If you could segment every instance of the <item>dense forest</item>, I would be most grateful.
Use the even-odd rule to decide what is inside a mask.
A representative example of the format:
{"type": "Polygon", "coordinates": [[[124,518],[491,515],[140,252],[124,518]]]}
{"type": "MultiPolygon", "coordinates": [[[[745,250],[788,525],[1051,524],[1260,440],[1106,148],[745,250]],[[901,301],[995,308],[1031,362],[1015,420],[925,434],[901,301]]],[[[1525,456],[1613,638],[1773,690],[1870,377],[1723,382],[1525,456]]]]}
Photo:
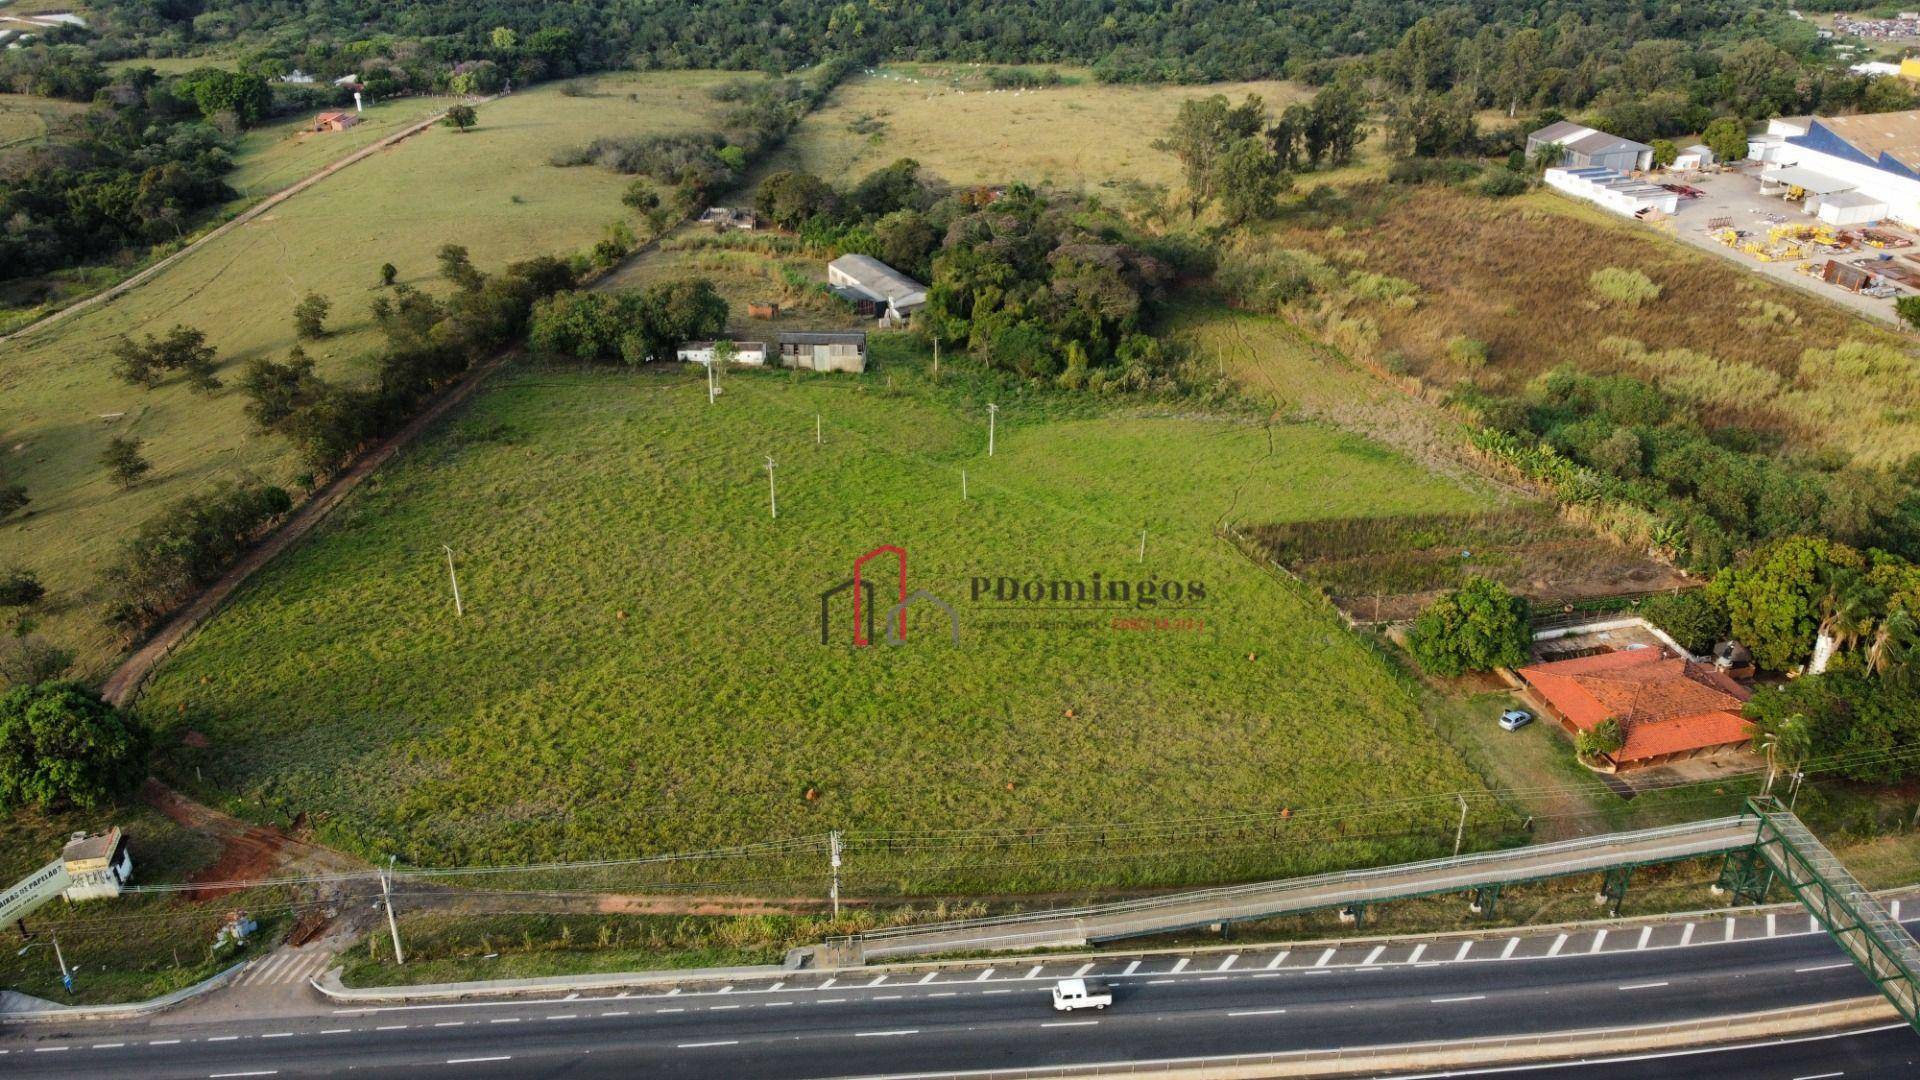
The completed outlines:
{"type": "MultiPolygon", "coordinates": [[[[1713,45],[1752,38],[1812,33],[1786,16],[1784,4],[1712,0],[1477,0],[1441,8],[1418,0],[1195,0],[1175,5],[1149,0],[1043,0],[1027,3],[933,0],[838,2],[831,0],[582,0],[534,5],[456,0],[319,0],[301,5],[275,0],[108,0],[100,6],[120,35],[176,49],[235,39],[301,51],[310,71],[325,66],[323,53],[359,59],[394,37],[419,42],[426,55],[468,54],[489,43],[496,27],[512,30],[555,75],[571,68],[625,66],[794,70],[838,54],[868,61],[894,59],[1095,64],[1108,79],[1205,81],[1280,76],[1309,77],[1328,60],[1381,52],[1424,16],[1436,14],[1470,38],[1483,29],[1580,27],[1582,48],[1623,47],[1645,39],[1673,39],[1713,45]]],[[[1574,67],[1606,62],[1598,52],[1574,59],[1574,67]]]]}

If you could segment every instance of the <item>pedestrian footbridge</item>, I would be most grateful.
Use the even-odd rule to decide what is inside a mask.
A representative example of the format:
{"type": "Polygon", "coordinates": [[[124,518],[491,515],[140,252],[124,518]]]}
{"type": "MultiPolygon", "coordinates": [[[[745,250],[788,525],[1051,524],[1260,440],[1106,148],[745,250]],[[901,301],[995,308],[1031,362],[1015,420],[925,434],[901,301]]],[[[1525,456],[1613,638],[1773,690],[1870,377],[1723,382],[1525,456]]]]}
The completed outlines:
{"type": "Polygon", "coordinates": [[[1800,900],[1912,1024],[1920,1014],[1920,946],[1792,813],[1770,798],[1757,798],[1736,816],[1413,863],[1174,894],[1108,904],[885,929],[827,942],[821,951],[843,961],[859,962],[939,954],[1071,947],[1336,908],[1362,921],[1369,905],[1440,894],[1467,893],[1476,912],[1491,918],[1503,887],[1577,875],[1602,874],[1602,890],[1617,912],[1635,868],[1702,857],[1724,856],[1720,886],[1738,902],[1761,903],[1779,882],[1800,900]]]}

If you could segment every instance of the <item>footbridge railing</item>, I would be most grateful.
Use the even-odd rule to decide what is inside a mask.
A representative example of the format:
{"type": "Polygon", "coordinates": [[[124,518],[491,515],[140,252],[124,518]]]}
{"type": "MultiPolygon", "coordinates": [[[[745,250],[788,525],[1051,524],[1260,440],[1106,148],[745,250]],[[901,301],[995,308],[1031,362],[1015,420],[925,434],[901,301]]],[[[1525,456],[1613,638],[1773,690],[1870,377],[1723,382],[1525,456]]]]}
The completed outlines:
{"type": "Polygon", "coordinates": [[[1364,919],[1367,905],[1439,894],[1472,892],[1474,911],[1491,918],[1503,887],[1533,881],[1598,872],[1606,874],[1605,892],[1618,904],[1634,868],[1703,856],[1753,850],[1758,838],[1758,822],[1751,812],[1737,816],[1406,864],[1181,893],[1094,906],[886,929],[826,942],[823,950],[841,959],[854,961],[940,953],[1065,947],[1333,908],[1349,909],[1356,920],[1364,919]]]}
{"type": "MultiPolygon", "coordinates": [[[[1920,1027],[1920,943],[1888,912],[1795,815],[1770,798],[1750,800],[1749,809],[1759,818],[1757,853],[1769,873],[1785,884],[1912,1026],[1920,1027]]],[[[1757,900],[1765,898],[1766,884],[1761,884],[1756,897],[1750,888],[1736,891],[1757,900]]]]}

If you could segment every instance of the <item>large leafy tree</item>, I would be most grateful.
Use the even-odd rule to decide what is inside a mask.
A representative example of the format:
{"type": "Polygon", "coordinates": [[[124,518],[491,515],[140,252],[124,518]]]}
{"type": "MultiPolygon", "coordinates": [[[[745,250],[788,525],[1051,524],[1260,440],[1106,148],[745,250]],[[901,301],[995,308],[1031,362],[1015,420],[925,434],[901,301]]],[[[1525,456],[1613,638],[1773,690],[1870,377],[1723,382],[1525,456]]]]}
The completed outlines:
{"type": "Polygon", "coordinates": [[[1513,596],[1505,587],[1490,579],[1474,577],[1459,589],[1440,597],[1417,618],[1408,640],[1415,658],[1427,672],[1449,678],[1469,672],[1516,666],[1526,662],[1531,641],[1528,620],[1529,606],[1525,598],[1513,596]]]}
{"type": "Polygon", "coordinates": [[[17,687],[0,695],[0,807],[96,806],[128,791],[145,776],[151,740],[147,729],[135,719],[113,708],[92,692],[70,681],[17,687]]]}
{"type": "Polygon", "coordinates": [[[1172,154],[1181,162],[1188,198],[1190,215],[1197,216],[1217,196],[1218,160],[1235,142],[1261,134],[1266,118],[1263,103],[1258,96],[1250,95],[1239,105],[1232,105],[1225,95],[1217,94],[1204,98],[1184,101],[1168,134],[1154,145],[1172,154]]]}
{"type": "Polygon", "coordinates": [[[1792,669],[1809,659],[1823,618],[1823,600],[1829,590],[1828,583],[1840,569],[1858,569],[1864,564],[1860,554],[1845,545],[1823,539],[1801,536],[1778,541],[1756,552],[1744,566],[1722,570],[1710,587],[1714,596],[1726,609],[1733,637],[1748,646],[1760,667],[1781,671],[1792,669]]]}

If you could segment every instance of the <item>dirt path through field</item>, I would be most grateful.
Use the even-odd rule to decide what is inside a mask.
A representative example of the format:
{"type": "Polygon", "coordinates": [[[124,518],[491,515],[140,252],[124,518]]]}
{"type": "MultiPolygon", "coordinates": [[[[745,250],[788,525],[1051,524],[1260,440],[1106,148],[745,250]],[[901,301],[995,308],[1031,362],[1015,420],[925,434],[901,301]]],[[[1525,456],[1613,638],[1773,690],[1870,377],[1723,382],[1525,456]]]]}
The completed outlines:
{"type": "Polygon", "coordinates": [[[287,520],[164,624],[145,644],[128,656],[101,686],[102,697],[116,706],[126,707],[157,664],[219,607],[248,577],[307,534],[360,483],[420,433],[466,399],[512,355],[505,352],[467,374],[411,422],[372,449],[291,514],[287,520]]]}
{"type": "MultiPolygon", "coordinates": [[[[10,342],[58,322],[74,314],[113,300],[153,278],[171,266],[195,253],[208,243],[249,222],[329,176],[392,146],[438,123],[446,114],[442,111],[367,146],[325,167],[279,192],[255,204],[180,250],[114,286],[53,312],[1,338],[0,343],[10,342]]],[[[494,99],[485,97],[474,104],[483,104],[494,99]]]]}
{"type": "Polygon", "coordinates": [[[142,798],[170,819],[184,827],[219,841],[222,846],[218,859],[195,874],[190,883],[207,885],[187,894],[194,901],[213,899],[239,889],[230,883],[279,876],[355,873],[367,870],[365,863],[344,853],[292,837],[278,829],[246,822],[187,798],[156,779],[149,779],[141,789],[142,798]]]}

